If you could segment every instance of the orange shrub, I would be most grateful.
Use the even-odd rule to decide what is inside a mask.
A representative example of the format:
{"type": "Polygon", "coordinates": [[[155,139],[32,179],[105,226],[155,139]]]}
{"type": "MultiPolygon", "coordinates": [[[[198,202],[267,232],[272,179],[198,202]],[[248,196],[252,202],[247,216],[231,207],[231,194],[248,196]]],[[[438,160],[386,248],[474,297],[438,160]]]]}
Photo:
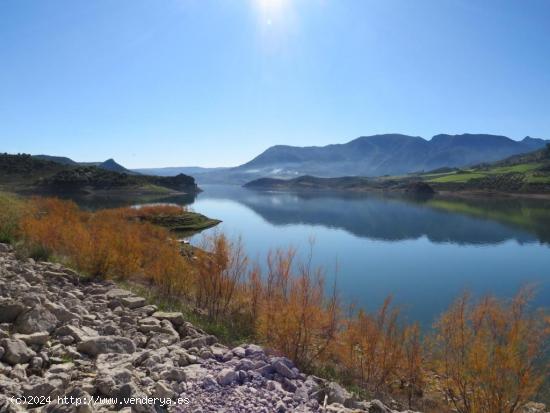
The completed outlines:
{"type": "Polygon", "coordinates": [[[305,264],[299,265],[296,273],[293,267],[295,252],[292,248],[285,251],[279,250],[268,255],[268,272],[258,310],[257,325],[257,331],[259,336],[265,343],[294,360],[296,364],[305,369],[311,368],[314,363],[327,356],[329,351],[337,336],[339,319],[339,307],[335,289],[333,289],[332,294],[327,298],[324,282],[324,278],[321,269],[312,269],[311,260],[307,260],[305,264]]]}
{"type": "Polygon", "coordinates": [[[119,277],[124,278],[133,276],[148,279],[157,283],[167,291],[184,291],[189,269],[185,260],[180,256],[178,243],[169,239],[168,231],[145,222],[134,222],[127,219],[123,209],[103,210],[93,213],[81,211],[73,202],[50,198],[35,198],[30,203],[30,212],[21,220],[21,228],[24,239],[28,245],[41,247],[53,254],[61,261],[73,266],[92,276],[119,277]]]}
{"type": "Polygon", "coordinates": [[[195,264],[197,270],[195,274],[195,303],[200,308],[206,309],[210,318],[216,320],[233,312],[245,275],[248,269],[248,258],[244,252],[244,247],[240,239],[234,242],[229,241],[224,234],[216,234],[204,238],[202,248],[197,253],[195,264]]]}
{"type": "Polygon", "coordinates": [[[458,413],[516,413],[535,394],[543,382],[548,370],[543,358],[548,342],[548,333],[544,331],[541,317],[535,312],[530,311],[528,306],[531,296],[531,291],[524,289],[509,303],[488,297],[474,304],[468,294],[464,295],[442,316],[436,326],[435,346],[433,355],[437,372],[440,374],[445,394],[458,413]]]}
{"type": "Polygon", "coordinates": [[[355,317],[347,319],[339,340],[341,348],[339,355],[339,360],[353,378],[357,379],[363,387],[371,389],[376,392],[387,389],[392,382],[400,378],[400,369],[405,355],[404,351],[405,333],[398,323],[399,311],[391,306],[391,298],[388,297],[377,313],[373,315],[367,313],[362,310],[358,311],[355,317]]]}

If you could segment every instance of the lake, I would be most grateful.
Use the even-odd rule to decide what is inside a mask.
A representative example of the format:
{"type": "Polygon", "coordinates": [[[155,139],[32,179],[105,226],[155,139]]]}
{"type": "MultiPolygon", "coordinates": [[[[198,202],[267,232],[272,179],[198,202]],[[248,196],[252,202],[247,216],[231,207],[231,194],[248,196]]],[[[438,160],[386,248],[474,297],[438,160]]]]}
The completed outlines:
{"type": "MultiPolygon", "coordinates": [[[[550,201],[529,199],[450,199],[437,197],[423,200],[352,193],[288,193],[258,192],[234,186],[202,185],[203,192],[196,197],[190,196],[139,200],[139,202],[168,202],[189,205],[191,209],[213,218],[222,219],[223,223],[211,231],[223,231],[233,238],[241,235],[250,257],[264,263],[267,252],[272,248],[294,246],[303,254],[307,254],[310,236],[315,238],[314,263],[328,268],[327,283],[332,283],[335,277],[343,303],[355,303],[370,310],[376,309],[390,294],[409,319],[419,321],[426,327],[459,295],[466,290],[478,295],[490,293],[509,298],[523,285],[534,282],[537,286],[536,306],[550,306],[550,201]]],[[[120,206],[138,202],[134,200],[110,198],[108,202],[104,199],[79,201],[89,208],[120,206]]],[[[199,242],[202,235],[196,235],[191,242],[199,242]]]]}
{"type": "Polygon", "coordinates": [[[315,237],[314,262],[329,269],[326,281],[333,282],[337,265],[337,285],[343,301],[374,309],[390,294],[408,317],[428,325],[465,289],[477,295],[490,293],[509,298],[523,285],[534,282],[538,288],[535,305],[550,306],[550,201],[523,199],[482,199],[458,200],[441,199],[417,200],[361,194],[329,193],[287,193],[257,192],[237,187],[203,185],[204,190],[190,206],[193,210],[224,221],[218,228],[233,237],[241,236],[250,256],[264,262],[268,250],[278,247],[294,246],[303,254],[307,254],[309,237],[315,237]]]}

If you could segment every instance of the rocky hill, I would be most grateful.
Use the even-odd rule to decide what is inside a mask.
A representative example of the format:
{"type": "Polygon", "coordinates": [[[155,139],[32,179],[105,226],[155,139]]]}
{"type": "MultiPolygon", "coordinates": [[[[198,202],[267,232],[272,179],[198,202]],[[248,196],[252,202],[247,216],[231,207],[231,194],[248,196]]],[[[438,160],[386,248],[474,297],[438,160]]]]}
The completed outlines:
{"type": "Polygon", "coordinates": [[[39,407],[41,412],[105,412],[109,411],[162,412],[353,412],[388,413],[395,412],[378,401],[358,401],[338,384],[301,373],[287,358],[273,356],[256,345],[250,344],[229,348],[217,342],[216,337],[209,335],[185,320],[181,313],[167,313],[147,304],[146,300],[107,281],[86,281],[75,272],[57,264],[18,259],[9,246],[0,243],[0,412],[16,412],[39,407]]]}
{"type": "MultiPolygon", "coordinates": [[[[25,192],[78,192],[111,191],[160,192],[168,192],[172,191],[188,193],[197,193],[199,190],[193,177],[182,174],[175,176],[165,177],[141,175],[134,173],[127,173],[97,166],[82,166],[78,164],[61,163],[47,159],[24,154],[13,155],[7,154],[0,154],[0,189],[25,192]]],[[[116,165],[113,160],[110,164],[113,169],[120,169],[116,165]]]]}

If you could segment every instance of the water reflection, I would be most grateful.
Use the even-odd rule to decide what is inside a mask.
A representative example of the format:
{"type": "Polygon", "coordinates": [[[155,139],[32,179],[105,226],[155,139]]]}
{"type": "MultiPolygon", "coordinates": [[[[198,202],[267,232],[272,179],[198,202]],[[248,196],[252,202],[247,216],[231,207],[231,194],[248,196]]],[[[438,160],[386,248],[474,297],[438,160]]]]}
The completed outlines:
{"type": "Polygon", "coordinates": [[[550,202],[543,200],[521,199],[464,199],[434,198],[421,200],[412,198],[404,198],[352,193],[300,193],[260,192],[237,188],[212,186],[200,195],[198,199],[229,199],[243,205],[252,210],[272,225],[279,226],[302,224],[315,225],[344,230],[355,236],[377,240],[391,241],[414,240],[425,236],[433,243],[453,243],[461,245],[477,244],[484,245],[501,243],[512,239],[519,243],[550,242],[550,202]]]}

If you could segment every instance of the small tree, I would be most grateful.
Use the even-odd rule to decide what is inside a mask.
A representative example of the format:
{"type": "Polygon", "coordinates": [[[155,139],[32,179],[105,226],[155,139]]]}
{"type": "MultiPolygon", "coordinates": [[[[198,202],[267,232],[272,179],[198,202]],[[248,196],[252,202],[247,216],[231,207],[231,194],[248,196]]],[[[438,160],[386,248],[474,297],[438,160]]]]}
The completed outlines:
{"type": "Polygon", "coordinates": [[[459,413],[516,413],[537,392],[548,372],[548,366],[542,361],[548,332],[544,330],[543,319],[539,313],[530,311],[528,305],[532,295],[530,289],[524,289],[508,304],[491,297],[487,297],[477,303],[473,303],[469,295],[465,294],[444,314],[436,325],[436,335],[434,339],[434,357],[436,368],[441,378],[445,395],[459,413]]]}

